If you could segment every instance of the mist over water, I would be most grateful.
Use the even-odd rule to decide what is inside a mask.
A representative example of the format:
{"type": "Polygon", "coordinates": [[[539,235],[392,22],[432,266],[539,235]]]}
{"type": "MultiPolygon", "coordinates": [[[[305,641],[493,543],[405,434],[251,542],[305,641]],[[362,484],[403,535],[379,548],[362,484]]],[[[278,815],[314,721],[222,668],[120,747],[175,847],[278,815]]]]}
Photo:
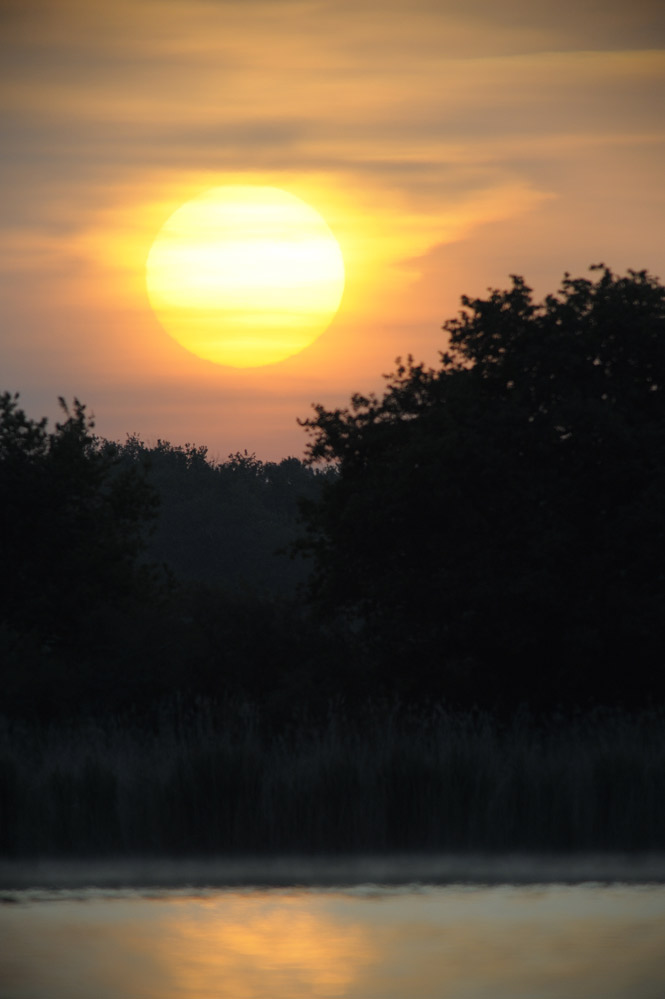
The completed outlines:
{"type": "Polygon", "coordinates": [[[401,889],[415,886],[447,886],[463,884],[495,886],[507,885],[616,883],[627,884],[665,884],[665,854],[659,853],[475,853],[470,851],[463,853],[384,852],[311,855],[292,853],[209,857],[195,856],[173,858],[158,856],[89,859],[59,858],[0,859],[0,898],[11,898],[16,891],[22,898],[47,899],[55,892],[148,891],[152,892],[214,891],[231,889],[304,889],[359,888],[369,885],[401,889]]]}
{"type": "Polygon", "coordinates": [[[665,992],[665,893],[662,858],[589,857],[573,860],[512,857],[498,858],[359,858],[328,861],[299,858],[208,864],[204,862],[40,865],[28,869],[0,870],[4,905],[0,905],[0,998],[5,999],[213,999],[302,999],[321,996],[365,999],[439,999],[447,995],[469,999],[583,999],[659,999],[665,992]]]}

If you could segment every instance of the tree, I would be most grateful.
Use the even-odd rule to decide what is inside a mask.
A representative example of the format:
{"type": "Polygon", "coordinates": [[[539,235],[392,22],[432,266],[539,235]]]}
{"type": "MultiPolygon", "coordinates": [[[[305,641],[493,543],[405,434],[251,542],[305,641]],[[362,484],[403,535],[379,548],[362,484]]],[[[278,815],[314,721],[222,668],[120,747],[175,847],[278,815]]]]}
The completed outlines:
{"type": "Polygon", "coordinates": [[[99,607],[111,608],[131,600],[146,580],[138,561],[144,545],[144,528],[156,512],[157,498],[137,469],[119,468],[117,447],[96,437],[85,406],[75,399],[72,410],[60,399],[65,418],[49,433],[46,419],[30,420],[19,406],[18,396],[6,392],[0,396],[0,513],[3,571],[0,581],[0,623],[10,635],[27,637],[52,647],[72,642],[88,616],[99,607]]]}
{"type": "Polygon", "coordinates": [[[665,677],[659,663],[665,635],[665,404],[665,288],[644,270],[619,277],[600,264],[596,280],[564,278],[560,290],[537,304],[522,278],[513,276],[510,290],[492,290],[486,299],[463,298],[460,314],[443,325],[449,341],[437,369],[399,359],[382,397],[354,395],[348,408],[331,410],[316,405],[315,417],[302,421],[310,436],[309,461],[337,464],[340,475],[326,486],[322,499],[303,508],[306,532],[298,547],[314,559],[309,596],[320,609],[346,619],[382,664],[387,682],[417,694],[440,694],[465,701],[555,703],[644,700],[665,695],[665,677]]]}
{"type": "Polygon", "coordinates": [[[315,497],[325,476],[293,457],[277,462],[264,462],[248,451],[231,453],[226,461],[218,462],[209,458],[205,447],[191,444],[174,445],[160,439],[151,447],[133,435],[118,449],[122,467],[146,467],[147,482],[159,493],[160,505],[155,527],[148,542],[147,555],[157,563],[167,565],[180,583],[192,582],[246,589],[283,596],[293,593],[306,574],[304,565],[288,558],[286,550],[297,534],[298,500],[301,496],[315,497]]]}

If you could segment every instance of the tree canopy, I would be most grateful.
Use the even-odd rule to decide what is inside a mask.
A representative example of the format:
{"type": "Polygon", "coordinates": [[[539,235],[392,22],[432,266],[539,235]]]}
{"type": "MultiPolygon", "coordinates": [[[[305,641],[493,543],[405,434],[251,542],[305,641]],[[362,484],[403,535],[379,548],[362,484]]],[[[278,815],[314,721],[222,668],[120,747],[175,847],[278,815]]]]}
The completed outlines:
{"type": "Polygon", "coordinates": [[[97,437],[85,406],[76,400],[70,409],[61,399],[64,417],[51,431],[45,419],[31,420],[19,405],[18,395],[0,394],[0,548],[3,571],[0,581],[0,681],[4,713],[43,720],[128,710],[151,715],[165,699],[177,697],[190,704],[200,697],[260,699],[267,713],[278,716],[329,696],[332,671],[325,663],[337,662],[335,643],[321,636],[294,592],[306,573],[284,551],[297,534],[298,496],[316,497],[327,476],[293,458],[267,463],[246,452],[237,452],[221,463],[209,459],[206,447],[159,440],[151,446],[131,435],[123,445],[97,437]]]}
{"type": "Polygon", "coordinates": [[[402,689],[473,701],[523,700],[550,705],[561,702],[646,700],[665,694],[665,679],[660,661],[665,633],[665,288],[645,270],[618,276],[601,264],[591,279],[565,277],[559,290],[538,303],[522,278],[514,275],[509,290],[491,290],[486,299],[463,298],[459,315],[443,324],[448,341],[437,368],[399,359],[382,396],[353,395],[349,407],[329,411],[320,405],[303,424],[310,434],[309,461],[335,464],[340,474],[325,487],[322,499],[304,506],[306,533],[299,546],[314,558],[309,594],[319,607],[348,623],[402,689]]]}
{"type": "Polygon", "coordinates": [[[87,615],[102,605],[110,607],[133,598],[139,585],[139,558],[145,542],[145,526],[155,514],[158,499],[137,468],[119,468],[117,448],[93,434],[94,424],[82,403],[75,399],[72,409],[60,398],[64,419],[49,432],[46,419],[31,420],[19,406],[17,395],[6,392],[0,395],[0,506],[3,570],[0,580],[0,625],[18,641],[23,636],[41,643],[60,645],[79,631],[87,615]]]}
{"type": "Polygon", "coordinates": [[[307,574],[303,561],[290,559],[286,550],[297,534],[298,497],[315,499],[326,476],[293,456],[278,462],[263,461],[247,451],[231,454],[222,462],[211,459],[205,446],[174,445],[163,439],[149,445],[134,435],[116,448],[122,467],[145,469],[146,479],[159,495],[160,503],[153,531],[148,539],[146,556],[158,564],[165,564],[180,582],[203,583],[276,595],[293,594],[307,574]]]}

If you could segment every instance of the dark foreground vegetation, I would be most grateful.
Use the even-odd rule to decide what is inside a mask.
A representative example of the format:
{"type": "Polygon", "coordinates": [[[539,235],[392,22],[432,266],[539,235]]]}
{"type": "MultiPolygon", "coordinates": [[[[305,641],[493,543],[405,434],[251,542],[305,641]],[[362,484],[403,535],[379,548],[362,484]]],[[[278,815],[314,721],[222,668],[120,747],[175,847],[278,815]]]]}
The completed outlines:
{"type": "Polygon", "coordinates": [[[243,451],[215,463],[199,445],[102,440],[78,400],[53,429],[23,413],[16,395],[0,395],[0,680],[3,741],[0,759],[0,848],[4,853],[400,848],[528,849],[665,848],[665,750],[665,287],[644,271],[617,277],[602,266],[593,280],[565,278],[558,293],[537,304],[522,279],[482,300],[463,299],[459,317],[446,323],[447,345],[437,369],[400,361],[382,397],[355,395],[347,409],[316,411],[303,425],[310,436],[308,459],[266,463],[243,451]]]}
{"type": "Polygon", "coordinates": [[[224,711],[201,702],[191,715],[172,705],[149,730],[128,718],[85,722],[42,730],[15,723],[0,727],[0,765],[4,813],[0,843],[4,856],[201,855],[276,852],[396,851],[656,851],[665,849],[665,743],[662,712],[629,717],[621,713],[604,713],[542,726],[523,713],[504,726],[488,715],[434,710],[413,715],[388,708],[369,709],[366,717],[350,722],[340,709],[332,710],[323,725],[304,721],[276,735],[265,732],[259,710],[235,705],[224,711]]]}

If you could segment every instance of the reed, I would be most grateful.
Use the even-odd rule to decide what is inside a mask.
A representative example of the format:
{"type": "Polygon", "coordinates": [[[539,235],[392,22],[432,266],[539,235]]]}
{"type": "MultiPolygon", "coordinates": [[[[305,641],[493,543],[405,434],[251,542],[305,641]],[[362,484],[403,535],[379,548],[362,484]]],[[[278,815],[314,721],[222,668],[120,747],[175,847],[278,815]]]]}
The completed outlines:
{"type": "Polygon", "coordinates": [[[0,850],[4,856],[183,855],[287,851],[312,852],[407,850],[492,851],[662,850],[665,846],[665,729],[663,712],[603,712],[542,724],[520,714],[505,724],[479,713],[457,714],[440,707],[416,714],[379,706],[349,719],[340,707],[315,724],[303,720],[277,732],[265,731],[259,710],[243,704],[220,709],[203,700],[186,714],[171,706],[147,727],[126,717],[41,728],[0,719],[0,850]]]}

